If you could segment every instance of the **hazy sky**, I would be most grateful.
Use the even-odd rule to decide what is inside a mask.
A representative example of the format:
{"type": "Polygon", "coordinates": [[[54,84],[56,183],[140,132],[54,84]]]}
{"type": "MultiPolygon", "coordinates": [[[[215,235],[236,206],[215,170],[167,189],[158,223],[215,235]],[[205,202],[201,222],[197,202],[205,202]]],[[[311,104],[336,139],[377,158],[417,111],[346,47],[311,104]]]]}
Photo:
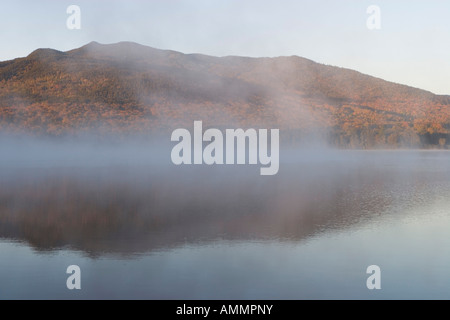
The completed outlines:
{"type": "Polygon", "coordinates": [[[177,50],[186,53],[201,53],[219,56],[231,55],[254,56],[271,56],[298,55],[319,62],[353,69],[388,80],[421,88],[442,94],[450,94],[450,1],[438,0],[391,0],[381,1],[347,0],[145,0],[110,1],[100,0],[78,1],[19,1],[2,1],[0,9],[0,61],[27,55],[35,49],[43,47],[67,50],[79,47],[93,40],[103,43],[112,43],[120,41],[132,41],[157,48],[177,50]],[[67,15],[66,10],[73,3],[81,8],[81,30],[69,30],[66,26],[67,15]],[[366,12],[368,5],[378,5],[381,10],[381,30],[369,30],[365,24],[369,16],[366,12]]]}

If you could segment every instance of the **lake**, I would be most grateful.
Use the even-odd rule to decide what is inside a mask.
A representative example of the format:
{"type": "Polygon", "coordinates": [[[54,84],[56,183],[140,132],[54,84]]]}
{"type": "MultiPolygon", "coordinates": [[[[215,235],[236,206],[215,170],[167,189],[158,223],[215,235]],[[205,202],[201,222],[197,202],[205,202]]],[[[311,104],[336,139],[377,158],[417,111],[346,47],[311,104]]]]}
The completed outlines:
{"type": "Polygon", "coordinates": [[[450,299],[450,151],[337,151],[322,149],[307,149],[299,151],[280,151],[280,170],[276,176],[259,176],[259,166],[174,166],[165,151],[120,150],[110,151],[92,147],[82,150],[66,147],[65,151],[55,152],[50,147],[40,154],[32,143],[20,152],[5,152],[0,162],[0,299],[450,299]],[[366,268],[375,264],[381,268],[381,290],[368,290],[366,268]],[[68,265],[78,265],[81,270],[81,290],[67,290],[68,265]]]}

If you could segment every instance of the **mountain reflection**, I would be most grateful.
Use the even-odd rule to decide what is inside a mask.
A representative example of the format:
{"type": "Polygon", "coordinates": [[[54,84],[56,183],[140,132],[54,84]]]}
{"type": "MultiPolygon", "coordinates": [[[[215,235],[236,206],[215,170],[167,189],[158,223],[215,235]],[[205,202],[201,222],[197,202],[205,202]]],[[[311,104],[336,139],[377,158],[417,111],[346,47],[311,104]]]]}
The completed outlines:
{"type": "Polygon", "coordinates": [[[0,238],[24,241],[38,251],[49,251],[63,249],[80,250],[93,257],[109,254],[125,257],[160,250],[165,250],[185,244],[199,244],[222,240],[257,241],[271,240],[284,241],[300,241],[321,232],[357,225],[381,215],[398,201],[410,201],[420,189],[420,175],[410,176],[407,169],[404,175],[391,176],[388,166],[353,165],[351,161],[343,162],[331,160],[327,162],[284,164],[278,175],[271,177],[259,176],[257,168],[245,166],[220,167],[174,167],[154,166],[144,167],[66,168],[2,169],[0,184],[0,238]],[[395,187],[400,185],[403,192],[398,194],[395,187]]]}

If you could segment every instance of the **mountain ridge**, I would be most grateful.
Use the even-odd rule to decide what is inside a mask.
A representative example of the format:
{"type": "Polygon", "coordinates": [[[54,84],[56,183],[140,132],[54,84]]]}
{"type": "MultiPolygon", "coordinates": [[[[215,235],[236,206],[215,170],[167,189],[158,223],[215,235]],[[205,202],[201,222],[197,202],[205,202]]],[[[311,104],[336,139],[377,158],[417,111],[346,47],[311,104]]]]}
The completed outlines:
{"type": "Polygon", "coordinates": [[[171,50],[162,50],[130,42],[103,44],[93,41],[81,47],[64,52],[52,49],[37,49],[26,57],[0,62],[0,130],[53,136],[74,135],[84,132],[153,134],[191,125],[194,120],[202,120],[211,127],[279,127],[289,141],[307,140],[313,134],[319,134],[330,144],[342,147],[367,148],[382,146],[435,146],[446,147],[450,128],[450,96],[434,94],[428,91],[388,81],[346,68],[321,64],[299,56],[258,58],[234,56],[217,57],[195,53],[187,54],[171,50]]]}

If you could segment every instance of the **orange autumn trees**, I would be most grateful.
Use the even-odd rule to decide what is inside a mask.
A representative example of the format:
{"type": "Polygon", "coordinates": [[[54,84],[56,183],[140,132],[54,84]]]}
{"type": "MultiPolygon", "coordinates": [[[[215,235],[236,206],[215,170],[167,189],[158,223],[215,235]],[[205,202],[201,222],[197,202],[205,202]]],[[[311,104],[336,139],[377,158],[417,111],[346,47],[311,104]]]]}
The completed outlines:
{"type": "Polygon", "coordinates": [[[260,58],[228,57],[221,58],[159,50],[132,43],[121,43],[110,45],[91,44],[66,52],[40,48],[27,57],[0,63],[0,131],[30,133],[36,135],[61,136],[86,132],[102,134],[151,134],[171,131],[176,128],[189,126],[195,120],[202,120],[205,124],[220,128],[227,127],[280,128],[281,139],[293,143],[303,142],[318,136],[337,146],[346,148],[405,147],[437,147],[446,148],[450,141],[450,97],[435,95],[427,91],[389,82],[350,70],[316,63],[310,60],[298,57],[260,58]]]}

